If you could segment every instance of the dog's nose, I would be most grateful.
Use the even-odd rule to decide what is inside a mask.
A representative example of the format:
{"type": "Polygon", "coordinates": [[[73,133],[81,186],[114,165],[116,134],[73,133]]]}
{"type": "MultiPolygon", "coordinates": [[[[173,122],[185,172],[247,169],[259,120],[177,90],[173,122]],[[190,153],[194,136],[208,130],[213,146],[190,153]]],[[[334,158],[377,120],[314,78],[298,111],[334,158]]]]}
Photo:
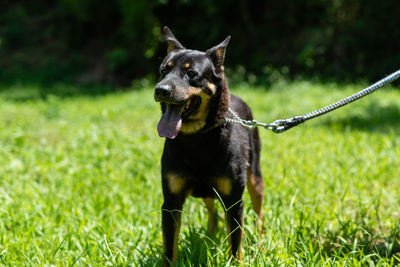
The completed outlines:
{"type": "Polygon", "coordinates": [[[155,89],[155,94],[154,94],[156,102],[157,101],[161,101],[170,98],[172,95],[172,86],[168,84],[163,84],[161,85],[157,85],[157,87],[155,89]]]}

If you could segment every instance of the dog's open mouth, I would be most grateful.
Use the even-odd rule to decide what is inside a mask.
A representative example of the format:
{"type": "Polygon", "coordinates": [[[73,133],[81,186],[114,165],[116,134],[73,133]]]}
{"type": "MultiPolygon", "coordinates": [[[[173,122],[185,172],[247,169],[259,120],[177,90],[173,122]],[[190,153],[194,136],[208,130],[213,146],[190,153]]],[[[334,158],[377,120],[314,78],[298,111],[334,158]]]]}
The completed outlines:
{"type": "Polygon", "coordinates": [[[201,103],[201,97],[199,96],[193,96],[186,102],[185,107],[182,113],[181,117],[184,121],[187,118],[199,108],[201,103]]]}
{"type": "Polygon", "coordinates": [[[162,103],[164,112],[158,124],[157,129],[160,137],[165,137],[173,139],[177,136],[182,125],[182,120],[186,119],[200,107],[201,101],[201,96],[192,96],[189,100],[182,104],[178,104],[162,103]]]}

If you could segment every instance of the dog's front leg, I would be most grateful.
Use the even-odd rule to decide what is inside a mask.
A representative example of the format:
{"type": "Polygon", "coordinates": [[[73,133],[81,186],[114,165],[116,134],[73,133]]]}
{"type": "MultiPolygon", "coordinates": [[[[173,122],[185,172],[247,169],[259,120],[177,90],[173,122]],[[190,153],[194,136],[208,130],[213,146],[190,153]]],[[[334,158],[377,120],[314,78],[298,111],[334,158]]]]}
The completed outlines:
{"type": "Polygon", "coordinates": [[[170,263],[175,264],[177,256],[178,244],[178,240],[179,232],[181,224],[181,217],[182,209],[185,198],[182,194],[176,195],[169,194],[164,196],[164,202],[162,206],[162,222],[163,240],[165,256],[164,259],[164,266],[170,266],[170,263]]]}
{"type": "Polygon", "coordinates": [[[243,202],[241,199],[237,201],[224,201],[227,209],[226,214],[228,233],[230,236],[229,241],[230,239],[231,251],[232,255],[240,261],[242,258],[241,249],[243,233],[243,202]]]}

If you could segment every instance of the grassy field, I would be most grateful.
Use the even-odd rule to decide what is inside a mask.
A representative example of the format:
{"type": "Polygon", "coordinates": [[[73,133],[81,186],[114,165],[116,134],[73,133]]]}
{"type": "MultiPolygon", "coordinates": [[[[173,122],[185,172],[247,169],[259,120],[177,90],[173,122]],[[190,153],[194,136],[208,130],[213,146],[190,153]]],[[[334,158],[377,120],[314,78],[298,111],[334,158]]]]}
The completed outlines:
{"type": "MultiPolygon", "coordinates": [[[[157,134],[156,126],[161,114],[158,105],[154,102],[150,86],[138,90],[109,93],[103,92],[84,94],[78,88],[61,86],[44,89],[32,86],[14,86],[0,90],[0,264],[8,266],[159,266],[162,261],[160,159],[163,141],[157,134]]],[[[390,266],[400,262],[400,90],[388,87],[364,99],[323,117],[311,121],[280,135],[261,129],[262,151],[262,171],[265,181],[264,234],[257,234],[255,219],[247,191],[244,196],[245,206],[244,266],[390,266]]],[[[330,103],[362,89],[362,85],[319,84],[304,82],[278,83],[267,91],[262,88],[236,87],[232,91],[248,101],[257,120],[270,122],[276,119],[302,114],[330,103]]],[[[216,237],[208,234],[206,228],[206,211],[200,199],[189,198],[185,205],[179,247],[179,266],[229,266],[238,264],[229,258],[222,206],[218,207],[221,219],[216,237]]]]}

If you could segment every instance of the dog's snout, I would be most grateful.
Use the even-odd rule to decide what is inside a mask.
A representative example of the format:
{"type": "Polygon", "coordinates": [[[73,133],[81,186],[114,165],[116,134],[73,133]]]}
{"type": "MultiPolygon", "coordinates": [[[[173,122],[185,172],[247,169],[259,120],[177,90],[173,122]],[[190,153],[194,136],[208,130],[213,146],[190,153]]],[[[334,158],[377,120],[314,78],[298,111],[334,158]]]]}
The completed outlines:
{"type": "Polygon", "coordinates": [[[156,101],[160,101],[165,100],[171,98],[172,94],[172,90],[173,90],[172,86],[168,84],[163,84],[161,85],[157,85],[156,89],[155,90],[155,99],[156,101]]]}

